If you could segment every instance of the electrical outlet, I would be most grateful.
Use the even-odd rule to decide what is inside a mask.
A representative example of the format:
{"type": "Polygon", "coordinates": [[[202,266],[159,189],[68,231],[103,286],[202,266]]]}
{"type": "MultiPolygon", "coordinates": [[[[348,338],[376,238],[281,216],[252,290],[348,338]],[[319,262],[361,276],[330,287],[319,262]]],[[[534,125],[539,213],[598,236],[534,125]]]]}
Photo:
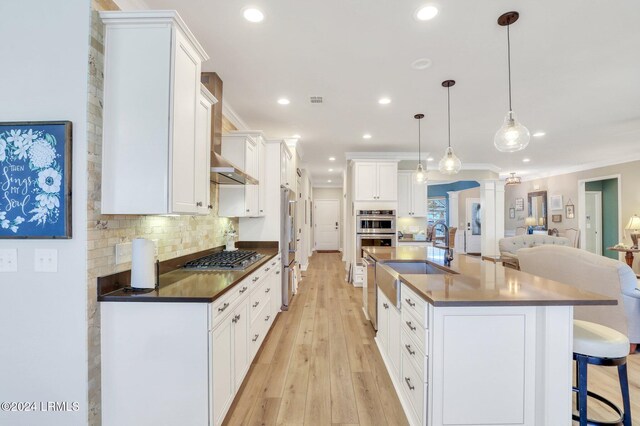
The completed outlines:
{"type": "Polygon", "coordinates": [[[55,249],[35,249],[34,254],[34,272],[58,272],[58,251],[55,249]]]}
{"type": "Polygon", "coordinates": [[[18,272],[17,255],[17,249],[0,249],[0,272],[18,272]]]}
{"type": "Polygon", "coordinates": [[[152,239],[152,241],[154,245],[154,253],[155,259],[158,259],[159,255],[159,250],[158,246],[159,244],[159,240],[157,239],[152,239]]]}
{"type": "Polygon", "coordinates": [[[115,261],[116,265],[126,263],[132,262],[132,242],[125,242],[123,243],[116,244],[115,249],[115,261]]]}

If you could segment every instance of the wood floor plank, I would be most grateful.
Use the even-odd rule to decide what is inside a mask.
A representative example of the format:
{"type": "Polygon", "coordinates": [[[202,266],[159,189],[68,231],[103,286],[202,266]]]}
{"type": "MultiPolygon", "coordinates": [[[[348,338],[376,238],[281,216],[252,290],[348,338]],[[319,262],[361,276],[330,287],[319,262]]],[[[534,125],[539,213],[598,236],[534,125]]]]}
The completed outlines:
{"type": "Polygon", "coordinates": [[[311,353],[311,346],[306,344],[295,345],[294,353],[287,376],[284,390],[278,415],[277,424],[282,425],[302,425],[304,421],[307,392],[309,369],[309,361],[311,353]]]}
{"type": "Polygon", "coordinates": [[[240,397],[236,398],[224,424],[231,425],[241,425],[249,423],[253,410],[260,395],[263,384],[267,376],[268,369],[261,365],[254,365],[249,372],[241,390],[240,397]]]}
{"type": "Polygon", "coordinates": [[[277,424],[276,420],[281,402],[279,398],[260,398],[253,411],[253,415],[248,423],[243,423],[240,425],[257,426],[272,426],[277,424]]]}
{"type": "Polygon", "coordinates": [[[352,374],[359,418],[359,424],[363,426],[382,426],[387,424],[385,414],[382,407],[377,387],[371,373],[365,372],[355,372],[352,374]]]}

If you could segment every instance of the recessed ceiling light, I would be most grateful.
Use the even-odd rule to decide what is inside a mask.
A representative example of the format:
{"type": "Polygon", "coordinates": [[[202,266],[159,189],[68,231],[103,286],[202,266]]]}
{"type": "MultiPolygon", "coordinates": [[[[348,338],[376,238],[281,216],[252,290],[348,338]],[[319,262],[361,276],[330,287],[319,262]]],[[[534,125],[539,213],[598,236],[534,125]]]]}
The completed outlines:
{"type": "Polygon", "coordinates": [[[290,103],[289,99],[285,98],[281,98],[276,102],[281,105],[286,105],[290,104],[290,103]]]}
{"type": "Polygon", "coordinates": [[[330,168],[329,167],[328,172],[333,172],[333,170],[334,169],[330,168]]]}
{"type": "Polygon", "coordinates": [[[372,135],[367,133],[368,134],[364,134],[363,137],[363,139],[371,139],[372,137],[372,135]]]}
{"type": "Polygon", "coordinates": [[[384,98],[380,98],[378,101],[379,104],[384,105],[391,103],[391,100],[389,98],[383,97],[384,98]]]}
{"type": "Polygon", "coordinates": [[[300,139],[301,137],[301,135],[297,134],[295,134],[291,136],[293,137],[291,138],[300,139]]]}
{"type": "Polygon", "coordinates": [[[333,181],[331,180],[327,180],[328,183],[331,183],[333,181]]]}
{"type": "Polygon", "coordinates": [[[329,161],[335,161],[335,157],[329,157],[329,161]]]}
{"type": "Polygon", "coordinates": [[[423,70],[428,68],[431,66],[432,62],[430,59],[426,58],[421,58],[412,62],[411,67],[414,69],[419,70],[423,70]]]}
{"type": "Polygon", "coordinates": [[[522,161],[525,163],[527,163],[531,161],[529,158],[524,158],[522,161]]]}
{"type": "Polygon", "coordinates": [[[415,13],[415,18],[420,21],[425,21],[433,19],[438,13],[438,9],[435,6],[431,5],[427,5],[418,9],[415,13]]]}
{"type": "Polygon", "coordinates": [[[243,15],[246,20],[253,23],[257,23],[263,21],[264,19],[264,14],[259,10],[255,8],[247,8],[243,10],[243,15]]]}
{"type": "Polygon", "coordinates": [[[428,161],[430,162],[434,160],[433,157],[428,157],[427,160],[428,161]]]}
{"type": "Polygon", "coordinates": [[[542,137],[546,135],[547,134],[543,131],[538,131],[532,134],[534,135],[532,136],[537,137],[542,137]]]}

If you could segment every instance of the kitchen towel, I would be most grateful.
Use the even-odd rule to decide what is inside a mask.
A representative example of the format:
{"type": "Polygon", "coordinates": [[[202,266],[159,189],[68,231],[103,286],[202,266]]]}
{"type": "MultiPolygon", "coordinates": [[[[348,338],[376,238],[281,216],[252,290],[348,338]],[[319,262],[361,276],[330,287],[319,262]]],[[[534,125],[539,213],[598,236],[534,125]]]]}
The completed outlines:
{"type": "Polygon", "coordinates": [[[132,259],[131,282],[131,287],[136,288],[155,288],[156,282],[154,263],[155,249],[153,241],[142,238],[138,238],[132,240],[132,259]]]}

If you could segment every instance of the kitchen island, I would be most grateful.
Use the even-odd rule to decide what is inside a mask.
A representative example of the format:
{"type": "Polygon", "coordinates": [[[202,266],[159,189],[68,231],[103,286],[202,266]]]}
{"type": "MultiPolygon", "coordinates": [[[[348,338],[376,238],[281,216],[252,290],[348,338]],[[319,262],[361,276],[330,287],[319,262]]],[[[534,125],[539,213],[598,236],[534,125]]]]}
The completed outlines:
{"type": "Polygon", "coordinates": [[[489,262],[473,256],[458,255],[449,265],[445,264],[444,251],[433,247],[366,247],[362,250],[376,262],[377,303],[378,311],[376,341],[410,422],[416,425],[571,425],[571,401],[573,317],[573,305],[616,305],[616,300],[489,262]]]}

